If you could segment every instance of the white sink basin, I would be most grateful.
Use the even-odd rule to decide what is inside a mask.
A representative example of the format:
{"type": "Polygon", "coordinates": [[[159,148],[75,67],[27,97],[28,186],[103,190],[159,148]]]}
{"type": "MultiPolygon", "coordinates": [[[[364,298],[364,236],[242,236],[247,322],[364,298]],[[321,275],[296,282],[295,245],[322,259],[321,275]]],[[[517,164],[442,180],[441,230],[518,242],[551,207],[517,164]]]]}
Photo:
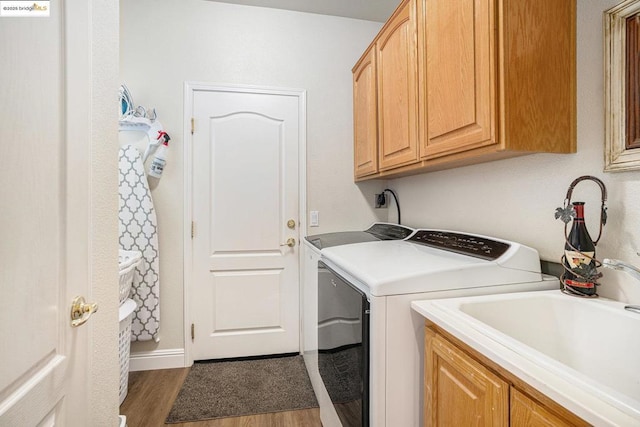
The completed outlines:
{"type": "Polygon", "coordinates": [[[489,357],[580,416],[596,425],[640,425],[640,314],[626,311],[625,304],[605,299],[585,299],[567,296],[557,291],[545,291],[421,301],[411,304],[414,309],[472,347],[489,357]]]}

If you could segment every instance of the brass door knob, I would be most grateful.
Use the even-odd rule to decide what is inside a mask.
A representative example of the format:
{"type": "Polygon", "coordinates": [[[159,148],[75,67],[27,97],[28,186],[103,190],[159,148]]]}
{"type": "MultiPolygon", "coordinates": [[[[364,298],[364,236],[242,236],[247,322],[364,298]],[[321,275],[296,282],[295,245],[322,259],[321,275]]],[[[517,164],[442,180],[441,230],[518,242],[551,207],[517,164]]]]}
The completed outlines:
{"type": "Polygon", "coordinates": [[[84,297],[78,296],[72,301],[71,312],[71,326],[76,327],[80,326],[87,322],[93,313],[95,313],[98,309],[98,305],[95,303],[86,303],[84,297]]]}
{"type": "Polygon", "coordinates": [[[291,219],[287,221],[287,227],[290,229],[295,229],[296,224],[295,220],[291,219]]]}
{"type": "Polygon", "coordinates": [[[294,247],[297,241],[293,238],[290,238],[288,239],[287,239],[286,243],[279,245],[282,246],[294,247]]]}

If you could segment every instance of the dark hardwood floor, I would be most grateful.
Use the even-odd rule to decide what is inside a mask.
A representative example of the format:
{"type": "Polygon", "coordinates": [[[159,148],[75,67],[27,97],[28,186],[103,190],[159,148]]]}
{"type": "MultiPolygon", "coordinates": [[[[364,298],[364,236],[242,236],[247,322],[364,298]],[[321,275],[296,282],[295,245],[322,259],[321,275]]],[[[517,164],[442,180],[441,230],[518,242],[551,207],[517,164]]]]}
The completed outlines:
{"type": "Polygon", "coordinates": [[[127,427],[161,427],[165,426],[182,427],[286,427],[290,426],[303,427],[321,427],[319,408],[312,409],[264,414],[176,424],[164,424],[165,420],[190,368],[180,368],[150,371],[132,372],[129,375],[128,395],[120,407],[120,413],[127,416],[127,427]]]}

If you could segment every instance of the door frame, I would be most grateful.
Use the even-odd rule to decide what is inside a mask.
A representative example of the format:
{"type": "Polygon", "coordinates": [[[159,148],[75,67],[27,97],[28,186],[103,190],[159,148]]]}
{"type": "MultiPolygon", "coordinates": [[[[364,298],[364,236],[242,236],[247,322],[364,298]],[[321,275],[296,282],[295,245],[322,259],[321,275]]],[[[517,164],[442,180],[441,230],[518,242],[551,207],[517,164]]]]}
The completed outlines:
{"type": "MultiPolygon", "coordinates": [[[[298,161],[298,182],[299,235],[301,240],[306,234],[307,227],[306,196],[306,147],[307,143],[306,116],[306,90],[301,89],[246,85],[217,84],[213,83],[185,81],[184,86],[183,156],[184,182],[183,235],[183,285],[184,345],[184,367],[193,365],[191,330],[191,285],[193,278],[193,259],[191,225],[193,214],[192,206],[193,186],[192,136],[191,131],[193,112],[193,101],[195,92],[216,91],[214,92],[257,93],[298,97],[299,132],[298,161]]],[[[298,254],[299,272],[298,276],[299,284],[302,283],[303,273],[302,269],[303,251],[299,249],[298,254]]],[[[303,331],[301,326],[299,330],[299,351],[302,350],[303,331]]],[[[302,288],[300,284],[299,303],[302,308],[302,288]]],[[[302,309],[299,309],[299,323],[302,325],[302,309]]]]}

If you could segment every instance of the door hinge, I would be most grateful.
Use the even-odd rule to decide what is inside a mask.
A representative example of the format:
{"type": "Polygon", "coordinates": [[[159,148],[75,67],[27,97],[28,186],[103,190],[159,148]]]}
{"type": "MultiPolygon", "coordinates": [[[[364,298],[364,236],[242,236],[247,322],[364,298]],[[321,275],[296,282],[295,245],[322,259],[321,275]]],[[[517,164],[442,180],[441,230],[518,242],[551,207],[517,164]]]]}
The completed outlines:
{"type": "Polygon", "coordinates": [[[191,223],[191,238],[193,239],[195,235],[195,223],[193,220],[191,223]]]}
{"type": "Polygon", "coordinates": [[[191,337],[192,341],[194,341],[195,335],[195,326],[193,322],[191,325],[191,337]]]}
{"type": "Polygon", "coordinates": [[[194,134],[195,124],[195,119],[193,118],[191,118],[191,132],[192,136],[194,134]]]}

